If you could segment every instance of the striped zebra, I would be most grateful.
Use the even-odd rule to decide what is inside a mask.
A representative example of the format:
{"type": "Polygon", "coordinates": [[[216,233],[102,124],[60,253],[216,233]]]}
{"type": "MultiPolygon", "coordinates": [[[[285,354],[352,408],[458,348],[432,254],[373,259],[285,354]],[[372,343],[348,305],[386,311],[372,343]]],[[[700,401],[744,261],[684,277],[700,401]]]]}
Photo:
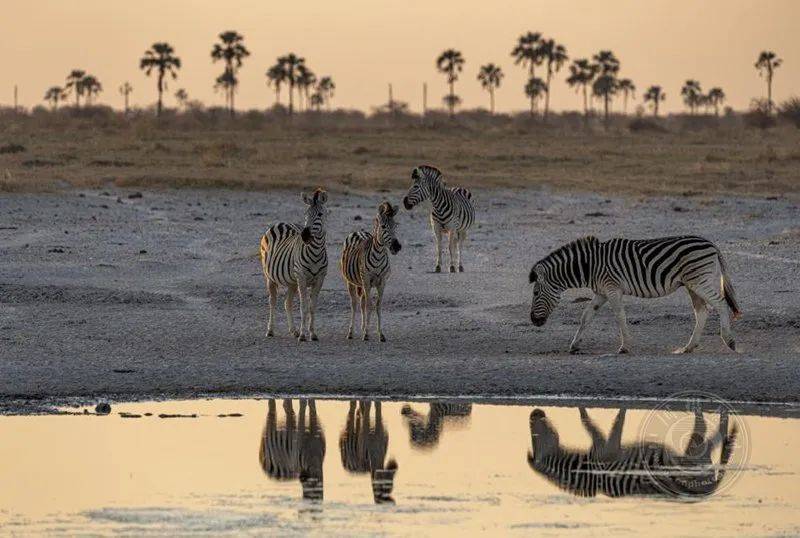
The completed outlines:
{"type": "Polygon", "coordinates": [[[401,413],[409,429],[410,444],[417,449],[433,449],[438,445],[443,431],[446,419],[450,419],[449,423],[467,423],[470,419],[472,408],[472,403],[460,403],[430,402],[427,417],[414,409],[409,405],[402,406],[401,413]]]}
{"type": "Polygon", "coordinates": [[[398,210],[397,206],[392,206],[387,201],[379,205],[372,233],[363,231],[353,232],[345,239],[341,257],[341,273],[348,289],[351,303],[351,313],[347,339],[352,339],[356,312],[356,306],[360,297],[362,339],[366,341],[369,337],[369,325],[371,313],[370,288],[376,288],[375,308],[377,321],[377,330],[380,341],[385,343],[386,339],[382,332],[381,319],[381,307],[384,288],[390,274],[389,253],[394,254],[400,251],[401,245],[396,236],[396,223],[394,219],[398,210]]]}
{"type": "Polygon", "coordinates": [[[467,231],[474,222],[474,206],[471,193],[468,189],[455,187],[447,188],[442,178],[442,173],[435,167],[424,165],[413,169],[411,176],[413,182],[407,194],[403,199],[404,208],[411,210],[418,204],[425,200],[430,200],[432,207],[430,217],[435,241],[436,255],[435,273],[441,272],[441,241],[443,232],[449,234],[450,273],[455,273],[457,266],[459,273],[464,271],[461,261],[461,248],[467,236],[467,231]]]}
{"type": "Polygon", "coordinates": [[[555,307],[563,291],[572,288],[591,288],[595,295],[582,314],[579,327],[570,346],[570,353],[577,352],[582,335],[597,310],[608,301],[618,322],[622,342],[618,352],[626,353],[630,350],[631,340],[622,301],[624,295],[646,298],[664,297],[684,286],[691,299],[696,319],[695,326],[689,342],[673,353],[689,353],[696,347],[707,319],[709,306],[717,309],[720,321],[720,333],[724,342],[731,350],[735,350],[735,342],[730,328],[731,315],[737,320],[741,315],[734,290],[721,253],[714,244],[704,238],[693,236],[668,237],[648,240],[613,239],[603,242],[594,237],[589,236],[564,245],[536,263],[530,271],[529,280],[534,285],[530,317],[533,325],[542,326],[555,307]]]}
{"type": "Polygon", "coordinates": [[[391,495],[394,487],[394,478],[398,468],[397,462],[392,458],[386,461],[389,436],[383,421],[381,402],[361,401],[351,401],[344,429],[341,433],[339,442],[342,464],[345,470],[353,474],[369,473],[372,487],[374,503],[381,504],[395,502],[391,495]],[[372,406],[375,410],[373,422],[370,416],[372,406]]]}
{"type": "Polygon", "coordinates": [[[294,224],[280,222],[269,227],[260,242],[260,257],[269,297],[269,315],[266,336],[274,336],[274,323],[278,286],[286,287],[287,291],[284,305],[286,312],[290,334],[302,341],[307,339],[318,340],[315,330],[315,314],[318,295],[326,275],[328,264],[326,246],[326,218],[329,211],[325,205],[328,198],[327,193],[321,189],[316,189],[310,197],[304,193],[301,197],[307,206],[304,227],[294,224]],[[295,330],[293,316],[293,300],[296,293],[299,297],[301,317],[300,330],[295,330]]]}
{"type": "Polygon", "coordinates": [[[315,400],[300,399],[298,438],[298,467],[303,499],[314,501],[323,501],[323,466],[326,450],[326,440],[317,413],[315,400]],[[309,412],[308,421],[306,424],[306,413],[307,407],[309,412]]]}
{"type": "Polygon", "coordinates": [[[585,409],[580,408],[581,422],[593,441],[589,451],[568,449],[561,446],[558,433],[541,409],[535,409],[530,416],[531,450],[527,456],[529,467],[561,489],[577,496],[592,497],[601,494],[611,497],[636,496],[667,496],[695,498],[707,497],[716,491],[723,481],[736,441],[738,429],[735,423],[729,433],[727,412],[721,412],[718,432],[710,438],[706,439],[706,424],[700,411],[696,411],[694,425],[684,452],[681,454],[661,443],[646,441],[623,445],[621,441],[626,411],[620,408],[608,437],[604,436],[588,415],[585,409]],[[721,444],[720,465],[714,466],[712,459],[713,451],[721,444]]]}

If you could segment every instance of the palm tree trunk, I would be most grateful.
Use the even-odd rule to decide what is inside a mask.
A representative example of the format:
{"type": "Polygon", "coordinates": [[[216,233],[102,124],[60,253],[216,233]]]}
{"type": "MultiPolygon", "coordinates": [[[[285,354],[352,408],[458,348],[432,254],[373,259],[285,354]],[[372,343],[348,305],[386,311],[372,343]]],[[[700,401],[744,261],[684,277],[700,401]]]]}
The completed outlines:
{"type": "Polygon", "coordinates": [[[772,70],[770,66],[767,78],[768,92],[768,114],[772,114],[772,70]]]}
{"type": "Polygon", "coordinates": [[[451,119],[454,115],[454,84],[451,80],[449,83],[450,89],[450,99],[449,103],[450,115],[451,119]]]}
{"type": "Polygon", "coordinates": [[[489,93],[490,91],[490,105],[491,115],[494,115],[495,111],[495,109],[494,88],[490,86],[489,93]]]}
{"type": "Polygon", "coordinates": [[[623,97],[624,101],[624,115],[628,115],[627,114],[628,94],[627,89],[624,93],[623,97]]]}
{"type": "Polygon", "coordinates": [[[157,116],[160,117],[162,112],[162,107],[163,85],[163,80],[164,74],[163,70],[159,72],[157,87],[158,91],[157,112],[157,116]]]}
{"type": "Polygon", "coordinates": [[[587,88],[587,84],[583,84],[583,95],[584,115],[587,119],[588,117],[589,112],[588,107],[587,88]]]}
{"type": "Polygon", "coordinates": [[[289,115],[293,115],[293,104],[294,86],[293,82],[290,81],[289,86],[289,115]]]}
{"type": "Polygon", "coordinates": [[[549,112],[550,87],[552,71],[550,66],[548,63],[548,69],[546,85],[547,85],[547,89],[545,97],[544,119],[546,122],[549,112]]]}
{"type": "Polygon", "coordinates": [[[234,97],[235,86],[232,84],[229,90],[230,94],[230,117],[234,117],[235,114],[234,97]]]}
{"type": "Polygon", "coordinates": [[[610,98],[608,93],[606,93],[604,97],[604,118],[605,128],[608,129],[609,123],[609,102],[610,98]]]}

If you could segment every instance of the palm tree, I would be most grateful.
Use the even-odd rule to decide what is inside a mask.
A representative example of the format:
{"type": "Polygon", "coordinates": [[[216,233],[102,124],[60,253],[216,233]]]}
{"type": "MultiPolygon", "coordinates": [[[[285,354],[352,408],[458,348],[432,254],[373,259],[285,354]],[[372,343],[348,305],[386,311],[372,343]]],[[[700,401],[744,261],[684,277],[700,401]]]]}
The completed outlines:
{"type": "Polygon", "coordinates": [[[289,115],[293,114],[293,99],[294,89],[297,84],[300,71],[300,66],[305,66],[305,59],[297,56],[293,53],[290,53],[286,55],[278,58],[278,64],[282,66],[285,76],[285,80],[289,85],[289,115]]]}
{"type": "Polygon", "coordinates": [[[276,104],[280,104],[280,93],[281,85],[287,81],[283,65],[279,62],[278,62],[267,70],[266,74],[267,78],[267,84],[273,86],[276,92],[276,104]]]}
{"type": "Polygon", "coordinates": [[[602,75],[616,75],[619,71],[620,67],[620,63],[612,51],[602,50],[592,57],[594,61],[598,66],[599,72],[602,75]]]}
{"type": "Polygon", "coordinates": [[[455,106],[460,103],[460,98],[457,100],[454,91],[454,84],[458,79],[458,74],[462,71],[465,60],[460,52],[454,49],[447,49],[439,55],[436,61],[437,70],[442,73],[447,75],[447,81],[449,85],[449,94],[445,101],[449,108],[450,116],[454,115],[455,106]]]}
{"type": "Polygon", "coordinates": [[[129,112],[129,95],[132,93],[133,89],[132,85],[127,81],[119,87],[120,94],[124,96],[124,110],[126,116],[129,112]]]}
{"type": "Polygon", "coordinates": [[[602,98],[604,105],[604,122],[606,129],[609,127],[609,110],[611,98],[617,93],[619,86],[618,80],[613,73],[608,73],[606,74],[601,74],[594,82],[592,88],[593,94],[599,98],[602,98]]]}
{"type": "Polygon", "coordinates": [[[146,50],[143,57],[140,60],[140,69],[144,71],[148,77],[154,69],[157,71],[157,89],[158,93],[157,110],[157,116],[161,115],[163,103],[163,92],[166,87],[165,75],[169,74],[173,79],[177,79],[177,70],[181,68],[181,60],[174,55],[174,50],[172,46],[165,42],[157,42],[152,45],[150,49],[146,50]]]}
{"type": "Polygon", "coordinates": [[[495,89],[499,87],[502,79],[504,75],[500,67],[492,63],[488,63],[480,68],[477,78],[481,83],[482,87],[490,93],[490,109],[492,115],[495,111],[495,99],[494,95],[495,89]]]}
{"type": "Polygon", "coordinates": [[[633,82],[629,78],[625,78],[618,81],[618,89],[623,93],[624,105],[623,109],[625,114],[627,114],[627,108],[629,94],[635,98],[635,94],[636,88],[633,82]]]}
{"type": "Polygon", "coordinates": [[[67,95],[65,91],[62,87],[58,86],[51,86],[46,92],[44,96],[44,100],[50,102],[52,106],[53,110],[57,110],[58,105],[59,101],[62,101],[66,99],[67,95]]]}
{"type": "Polygon", "coordinates": [[[330,111],[330,101],[333,97],[335,88],[336,88],[335,84],[330,76],[325,76],[320,79],[317,85],[317,91],[323,98],[324,102],[330,111]]]}
{"type": "Polygon", "coordinates": [[[232,105],[231,103],[232,97],[238,84],[238,80],[232,72],[226,69],[223,73],[216,78],[214,88],[217,91],[223,91],[225,98],[225,106],[230,111],[232,105]]]}
{"type": "Polygon", "coordinates": [[[324,104],[325,100],[324,96],[318,91],[315,91],[310,97],[310,103],[311,107],[315,108],[318,113],[322,105],[324,104]]]}
{"type": "Polygon", "coordinates": [[[587,89],[593,81],[599,70],[599,66],[590,62],[588,59],[576,59],[569,68],[571,74],[567,79],[567,84],[571,87],[576,87],[576,92],[581,87],[583,95],[584,113],[587,118],[589,113],[587,89]]]}
{"type": "Polygon", "coordinates": [[[772,99],[772,83],[774,72],[782,63],[782,59],[778,58],[774,52],[770,51],[762,51],[759,56],[755,64],[755,68],[759,71],[759,76],[766,77],[767,85],[768,113],[771,114],[773,102],[772,99]]]}
{"type": "Polygon", "coordinates": [[[309,109],[309,88],[313,87],[317,80],[316,76],[304,63],[298,67],[297,87],[298,86],[299,103],[303,103],[303,96],[305,99],[305,108],[309,109]]]}
{"type": "Polygon", "coordinates": [[[174,95],[179,105],[185,109],[187,105],[189,98],[188,92],[183,88],[181,88],[176,91],[174,95]]]}
{"type": "Polygon", "coordinates": [[[658,113],[659,107],[660,102],[665,100],[666,96],[661,87],[657,85],[651,85],[648,89],[643,96],[644,102],[651,102],[653,107],[654,117],[658,117],[658,113]]]}
{"type": "Polygon", "coordinates": [[[709,92],[707,96],[709,103],[714,106],[715,116],[719,116],[719,107],[725,100],[726,96],[722,88],[714,87],[709,92]]]}
{"type": "Polygon", "coordinates": [[[238,82],[236,75],[243,62],[243,58],[248,57],[250,53],[243,44],[243,36],[235,31],[227,31],[219,34],[220,43],[215,43],[211,51],[212,63],[222,59],[225,64],[225,73],[217,78],[216,82],[219,86],[220,80],[224,80],[223,86],[227,91],[227,101],[229,106],[231,116],[235,115],[234,98],[235,89],[238,82]]]}
{"type": "MultiPolygon", "coordinates": [[[[534,78],[534,70],[535,66],[541,64],[542,60],[540,53],[539,43],[542,37],[541,33],[537,32],[528,32],[518,38],[517,44],[511,52],[511,56],[515,58],[515,64],[520,64],[524,67],[528,66],[528,80],[534,78]]],[[[531,97],[531,115],[535,110],[535,100],[531,97]]]]}
{"type": "Polygon", "coordinates": [[[568,59],[566,48],[562,45],[557,43],[552,39],[541,40],[538,50],[539,50],[539,55],[546,64],[547,70],[546,83],[548,90],[545,97],[544,119],[546,120],[549,112],[549,107],[551,80],[553,73],[558,72],[568,59]]]}
{"type": "Polygon", "coordinates": [[[85,75],[79,83],[86,95],[85,104],[90,105],[94,99],[103,89],[101,84],[97,78],[93,75],[85,75]]]}
{"type": "Polygon", "coordinates": [[[683,96],[684,102],[690,109],[690,113],[694,115],[697,107],[701,104],[702,90],[699,82],[690,78],[685,83],[681,90],[681,95],[683,96]]]}
{"type": "Polygon", "coordinates": [[[84,94],[84,89],[81,83],[82,80],[86,74],[85,70],[73,69],[68,75],[66,79],[65,90],[67,92],[73,92],[75,96],[75,104],[76,108],[79,108],[80,104],[79,98],[84,94]]]}
{"type": "Polygon", "coordinates": [[[535,77],[531,77],[523,88],[526,95],[530,100],[531,106],[530,112],[532,117],[534,116],[535,104],[542,95],[543,94],[548,92],[547,84],[541,78],[535,77]]]}

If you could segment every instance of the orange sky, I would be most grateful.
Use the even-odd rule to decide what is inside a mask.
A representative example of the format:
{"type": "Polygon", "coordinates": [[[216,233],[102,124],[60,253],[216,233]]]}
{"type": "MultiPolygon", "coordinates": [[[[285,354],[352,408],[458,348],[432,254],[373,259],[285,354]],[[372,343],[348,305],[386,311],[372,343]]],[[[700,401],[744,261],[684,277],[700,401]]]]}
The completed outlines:
{"type": "MultiPolygon", "coordinates": [[[[504,111],[525,109],[523,69],[514,65],[509,53],[518,35],[529,30],[540,31],[565,45],[571,57],[588,56],[601,49],[612,49],[621,60],[621,75],[633,79],[640,92],[650,84],[661,84],[667,92],[666,110],[680,109],[679,90],[684,79],[697,78],[705,89],[721,85],[735,108],[745,108],[751,97],[764,93],[764,84],[752,66],[760,49],[773,49],[785,60],[775,79],[775,100],[800,92],[800,32],[796,31],[800,13],[799,0],[566,0],[558,2],[542,0],[401,0],[310,0],[280,3],[261,0],[139,0],[132,2],[101,0],[5,0],[3,8],[4,31],[0,32],[1,67],[0,104],[12,104],[13,84],[19,84],[21,105],[38,105],[47,87],[62,83],[70,68],[83,68],[98,76],[105,88],[99,102],[121,107],[122,99],[116,89],[127,79],[134,85],[133,103],[146,106],[155,100],[155,83],[138,70],[138,58],[153,41],[167,40],[174,46],[184,65],[177,82],[171,83],[167,105],[174,106],[173,91],[180,87],[207,104],[223,104],[223,96],[212,91],[213,80],[223,69],[209,60],[211,46],[220,31],[234,29],[243,34],[251,54],[241,71],[237,105],[242,108],[272,106],[275,94],[266,87],[264,73],[278,55],[293,51],[304,57],[317,75],[332,75],[338,87],[333,105],[367,110],[386,101],[387,85],[393,82],[395,98],[409,102],[413,111],[421,108],[422,82],[429,83],[429,106],[439,106],[446,89],[445,78],[434,70],[434,59],[441,50],[451,47],[461,50],[467,61],[457,88],[466,108],[488,107],[488,97],[475,79],[479,65],[490,61],[500,64],[507,74],[497,95],[497,108],[504,111]]],[[[553,83],[551,100],[555,109],[580,108],[580,97],[565,85],[565,68],[553,83]]]]}

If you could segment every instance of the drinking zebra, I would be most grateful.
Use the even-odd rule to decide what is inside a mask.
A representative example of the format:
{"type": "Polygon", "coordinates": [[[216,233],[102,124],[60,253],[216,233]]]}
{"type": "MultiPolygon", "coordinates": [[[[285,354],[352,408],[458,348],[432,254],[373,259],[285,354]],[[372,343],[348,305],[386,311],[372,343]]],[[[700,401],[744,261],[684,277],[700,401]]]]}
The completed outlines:
{"type": "Polygon", "coordinates": [[[449,234],[450,273],[455,272],[457,266],[459,273],[464,271],[461,261],[461,248],[467,236],[467,232],[474,220],[474,207],[469,190],[457,187],[447,188],[444,183],[441,172],[435,167],[424,165],[414,168],[411,175],[413,182],[407,194],[403,199],[404,207],[408,210],[413,209],[416,205],[425,200],[430,200],[432,207],[430,217],[435,241],[436,255],[435,272],[441,272],[441,240],[443,232],[449,234]]]}
{"type": "Polygon", "coordinates": [[[532,449],[527,456],[529,467],[561,489],[577,496],[593,497],[600,493],[612,498],[632,495],[701,498],[713,494],[722,482],[735,445],[738,429],[735,422],[729,434],[727,412],[721,412],[718,431],[711,439],[706,439],[706,424],[700,411],[695,412],[694,428],[682,455],[661,443],[646,441],[622,445],[621,440],[625,417],[625,409],[619,410],[607,439],[589,417],[585,409],[580,408],[582,424],[593,440],[589,451],[566,449],[560,443],[558,433],[541,409],[536,409],[529,415],[532,449]],[[712,452],[722,444],[719,467],[713,465],[712,452]]]}
{"type": "Polygon", "coordinates": [[[469,421],[472,409],[472,403],[460,403],[430,402],[427,416],[415,410],[409,405],[404,405],[400,411],[409,429],[410,444],[417,449],[434,449],[439,443],[446,419],[448,419],[451,426],[455,423],[465,424],[469,421]]]}
{"type": "Polygon", "coordinates": [[[399,209],[385,201],[379,205],[372,233],[361,231],[351,233],[345,240],[341,257],[341,272],[349,292],[351,303],[351,313],[347,339],[351,339],[353,335],[356,307],[360,297],[362,339],[368,340],[369,325],[371,313],[371,305],[370,292],[372,287],[376,288],[375,308],[377,320],[377,330],[380,341],[385,343],[386,339],[382,332],[381,319],[381,307],[384,288],[390,274],[389,252],[393,255],[400,251],[401,245],[396,236],[396,223],[394,219],[399,209]]]}
{"type": "Polygon", "coordinates": [[[694,330],[688,343],[674,353],[690,353],[697,345],[707,318],[709,305],[718,311],[720,322],[720,333],[724,342],[731,350],[735,350],[735,342],[730,328],[731,314],[735,320],[741,316],[735,293],[721,253],[714,244],[704,238],[693,236],[668,237],[648,240],[613,239],[602,243],[595,237],[588,236],[564,245],[536,263],[530,271],[529,280],[534,285],[530,317],[533,325],[542,326],[555,307],[563,291],[572,288],[591,288],[595,295],[582,314],[579,327],[570,346],[570,353],[577,352],[582,335],[597,310],[607,302],[611,305],[618,323],[622,342],[618,353],[626,353],[630,350],[631,340],[622,301],[624,295],[646,298],[662,297],[671,294],[681,287],[685,287],[691,299],[696,319],[694,330]]]}
{"type": "Polygon", "coordinates": [[[317,298],[326,274],[328,264],[326,246],[327,193],[321,189],[316,189],[310,197],[304,193],[301,197],[307,206],[304,227],[294,224],[279,222],[269,227],[260,242],[260,256],[269,296],[269,315],[266,336],[273,336],[275,311],[277,302],[277,291],[279,286],[286,287],[287,291],[284,303],[288,321],[289,332],[301,341],[306,341],[306,333],[311,340],[318,340],[315,330],[315,314],[317,298]],[[293,300],[296,293],[299,297],[301,317],[300,330],[295,330],[293,318],[293,300]]]}

